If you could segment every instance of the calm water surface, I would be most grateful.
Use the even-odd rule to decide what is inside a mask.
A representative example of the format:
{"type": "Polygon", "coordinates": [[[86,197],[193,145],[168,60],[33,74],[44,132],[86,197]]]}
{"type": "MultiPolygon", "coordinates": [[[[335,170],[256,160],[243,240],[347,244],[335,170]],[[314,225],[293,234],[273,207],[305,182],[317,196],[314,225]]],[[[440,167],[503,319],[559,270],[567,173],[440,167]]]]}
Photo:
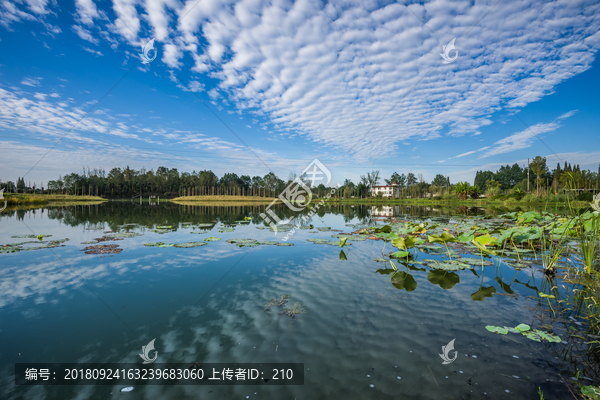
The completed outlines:
{"type": "MultiPolygon", "coordinates": [[[[406,270],[418,284],[411,292],[394,287],[388,275],[375,272],[386,265],[372,260],[381,256],[383,241],[352,242],[345,261],[339,259],[340,246],[318,245],[305,240],[311,238],[331,239],[332,232],[296,230],[289,240],[290,247],[264,246],[241,248],[225,241],[236,237],[278,241],[283,235],[256,228],[264,226],[259,214],[265,206],[195,207],[168,204],[157,206],[110,202],[101,205],[5,211],[0,217],[0,244],[37,241],[10,236],[36,234],[53,235],[45,240],[69,238],[64,247],[0,254],[0,397],[4,399],[143,399],[193,399],[497,399],[536,398],[538,387],[559,399],[570,396],[558,378],[560,344],[537,343],[515,334],[498,335],[487,332],[485,325],[514,326],[524,323],[537,328],[539,311],[536,293],[544,283],[543,275],[530,269],[518,271],[505,266],[460,271],[439,277],[430,275],[428,268],[406,270]],[[119,392],[123,386],[15,386],[13,365],[18,362],[119,362],[142,363],[138,353],[154,337],[159,362],[288,362],[305,363],[304,386],[139,386],[129,393],[119,392]],[[85,243],[132,222],[127,230],[143,235],[99,244],[118,244],[122,253],[109,255],[84,254],[85,243]],[[290,305],[299,302],[307,312],[293,318],[278,313],[277,307],[266,313],[263,304],[286,293],[290,305]],[[146,247],[149,242],[179,243],[202,240],[209,236],[222,238],[200,248],[146,247]],[[439,353],[452,338],[459,356],[452,364],[443,365],[439,353]],[[181,225],[185,222],[206,223],[217,222],[207,234],[191,234],[199,230],[181,225]],[[496,295],[477,302],[470,297],[482,287],[495,287],[496,295]],[[218,232],[224,226],[251,216],[250,224],[236,226],[234,232],[218,232]],[[161,234],[150,230],[157,225],[171,225],[176,230],[161,234]]],[[[347,233],[357,229],[348,225],[383,225],[371,218],[393,214],[400,218],[448,217],[454,211],[398,207],[373,211],[369,206],[328,207],[310,222],[316,227],[327,226],[347,233]]]]}

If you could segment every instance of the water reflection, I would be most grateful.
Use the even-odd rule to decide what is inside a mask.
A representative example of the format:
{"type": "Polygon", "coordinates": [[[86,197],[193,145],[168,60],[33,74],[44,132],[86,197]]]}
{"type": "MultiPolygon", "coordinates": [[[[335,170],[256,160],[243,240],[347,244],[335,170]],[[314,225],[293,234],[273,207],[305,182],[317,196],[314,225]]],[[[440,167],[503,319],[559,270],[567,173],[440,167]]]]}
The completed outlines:
{"type": "MultiPolygon", "coordinates": [[[[9,243],[13,234],[30,233],[24,224],[36,232],[71,238],[65,247],[2,255],[0,290],[0,355],[0,398],[117,398],[120,387],[16,387],[10,378],[16,361],[140,362],[139,348],[155,337],[160,362],[305,362],[307,383],[301,387],[260,388],[259,398],[270,399],[339,397],[393,399],[439,399],[464,397],[465,380],[475,372],[472,398],[482,398],[486,392],[510,390],[530,399],[536,394],[533,386],[546,383],[561,398],[566,390],[558,383],[547,383],[547,371],[531,363],[553,359],[552,350],[539,345],[535,351],[485,331],[486,324],[515,326],[535,315],[522,299],[495,295],[496,290],[532,295],[537,289],[534,278],[503,280],[510,270],[504,265],[471,272],[434,270],[417,263],[420,256],[442,260],[443,254],[418,254],[414,261],[395,260],[398,271],[369,261],[381,255],[383,241],[355,241],[350,248],[311,244],[309,238],[331,239],[332,232],[297,230],[291,239],[294,247],[264,246],[241,248],[225,241],[231,238],[273,239],[273,233],[262,229],[264,205],[224,206],[137,205],[113,203],[98,205],[46,208],[0,216],[4,229],[0,237],[3,243],[9,243]],[[114,230],[127,223],[138,223],[127,230],[145,234],[120,241],[123,253],[104,258],[82,254],[83,242],[100,236],[99,231],[114,230]],[[303,305],[307,313],[294,317],[264,312],[264,302],[285,294],[303,305]],[[455,336],[457,351],[481,355],[478,359],[460,356],[450,369],[439,361],[439,348],[455,336]],[[170,243],[201,240],[208,235],[222,238],[203,247],[186,249],[147,247],[143,244],[160,241],[170,243]],[[211,224],[206,235],[196,234],[183,222],[211,224]],[[517,380],[498,380],[498,374],[528,376],[531,384],[521,386],[517,380]],[[251,217],[249,226],[236,226],[234,231],[219,233],[221,227],[251,217]],[[149,229],[158,225],[174,226],[172,231],[161,235],[149,229]]],[[[127,396],[136,399],[169,399],[193,397],[244,397],[254,394],[245,387],[154,387],[138,387],[127,396]]],[[[347,231],[346,224],[373,226],[371,206],[327,206],[313,221],[315,226],[347,231]]],[[[398,207],[399,216],[421,215],[448,221],[442,210],[398,207]]],[[[291,216],[283,206],[275,208],[281,219],[291,216]]]]}

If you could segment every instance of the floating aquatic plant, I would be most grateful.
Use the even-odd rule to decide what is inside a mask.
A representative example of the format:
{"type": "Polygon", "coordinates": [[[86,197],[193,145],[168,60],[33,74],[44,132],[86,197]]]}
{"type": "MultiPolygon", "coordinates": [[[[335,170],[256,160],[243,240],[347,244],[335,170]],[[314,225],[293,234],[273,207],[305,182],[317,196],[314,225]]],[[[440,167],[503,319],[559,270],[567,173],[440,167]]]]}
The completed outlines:
{"type": "Polygon", "coordinates": [[[545,341],[549,342],[558,343],[561,341],[560,337],[551,333],[547,332],[537,329],[531,329],[529,325],[524,324],[520,324],[513,328],[505,327],[503,328],[489,325],[485,327],[488,331],[499,334],[507,334],[510,332],[517,333],[517,332],[528,338],[528,339],[540,342],[545,341]]]}
{"type": "Polygon", "coordinates": [[[204,241],[208,242],[213,241],[219,241],[220,239],[221,238],[213,237],[207,237],[209,238],[205,238],[204,241]]]}
{"type": "Polygon", "coordinates": [[[190,248],[204,246],[208,244],[205,242],[186,242],[182,243],[174,244],[174,247],[179,248],[190,248]]]}
{"type": "Polygon", "coordinates": [[[84,251],[86,255],[87,254],[117,254],[121,253],[123,249],[119,247],[119,245],[114,244],[110,244],[108,245],[101,245],[89,246],[81,250],[84,251]]]}
{"type": "Polygon", "coordinates": [[[282,307],[284,305],[288,302],[289,295],[285,294],[281,295],[279,299],[271,298],[268,303],[263,303],[264,311],[270,311],[270,309],[274,306],[282,307]]]}
{"type": "Polygon", "coordinates": [[[291,318],[295,318],[296,314],[305,313],[306,313],[306,311],[301,303],[297,302],[291,307],[282,309],[284,311],[278,314],[282,315],[281,314],[290,316],[291,318]]]}

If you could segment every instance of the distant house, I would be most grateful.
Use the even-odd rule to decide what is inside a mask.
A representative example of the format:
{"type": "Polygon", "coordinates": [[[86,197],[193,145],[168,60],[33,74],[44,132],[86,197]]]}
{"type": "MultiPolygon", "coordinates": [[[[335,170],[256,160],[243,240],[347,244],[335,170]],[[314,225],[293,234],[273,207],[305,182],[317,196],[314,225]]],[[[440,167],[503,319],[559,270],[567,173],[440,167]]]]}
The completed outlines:
{"type": "Polygon", "coordinates": [[[393,185],[383,185],[373,186],[371,189],[371,194],[373,197],[377,197],[381,192],[382,196],[383,197],[391,197],[398,198],[399,196],[399,189],[397,185],[391,184],[393,185]]]}

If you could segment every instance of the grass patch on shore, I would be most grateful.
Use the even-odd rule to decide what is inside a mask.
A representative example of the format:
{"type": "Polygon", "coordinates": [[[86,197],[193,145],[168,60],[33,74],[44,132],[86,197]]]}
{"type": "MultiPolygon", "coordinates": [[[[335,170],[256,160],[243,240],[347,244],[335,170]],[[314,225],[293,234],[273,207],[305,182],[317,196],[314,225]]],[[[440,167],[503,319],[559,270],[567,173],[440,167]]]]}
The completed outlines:
{"type": "Polygon", "coordinates": [[[107,200],[100,197],[94,196],[85,196],[44,194],[4,194],[4,198],[8,205],[36,205],[62,203],[60,204],[79,202],[101,202],[107,200]]]}
{"type": "Polygon", "coordinates": [[[226,195],[212,196],[208,196],[183,196],[172,199],[169,201],[175,202],[179,204],[189,203],[204,202],[239,202],[237,203],[246,202],[271,202],[277,198],[266,197],[250,196],[233,196],[226,195]]]}

